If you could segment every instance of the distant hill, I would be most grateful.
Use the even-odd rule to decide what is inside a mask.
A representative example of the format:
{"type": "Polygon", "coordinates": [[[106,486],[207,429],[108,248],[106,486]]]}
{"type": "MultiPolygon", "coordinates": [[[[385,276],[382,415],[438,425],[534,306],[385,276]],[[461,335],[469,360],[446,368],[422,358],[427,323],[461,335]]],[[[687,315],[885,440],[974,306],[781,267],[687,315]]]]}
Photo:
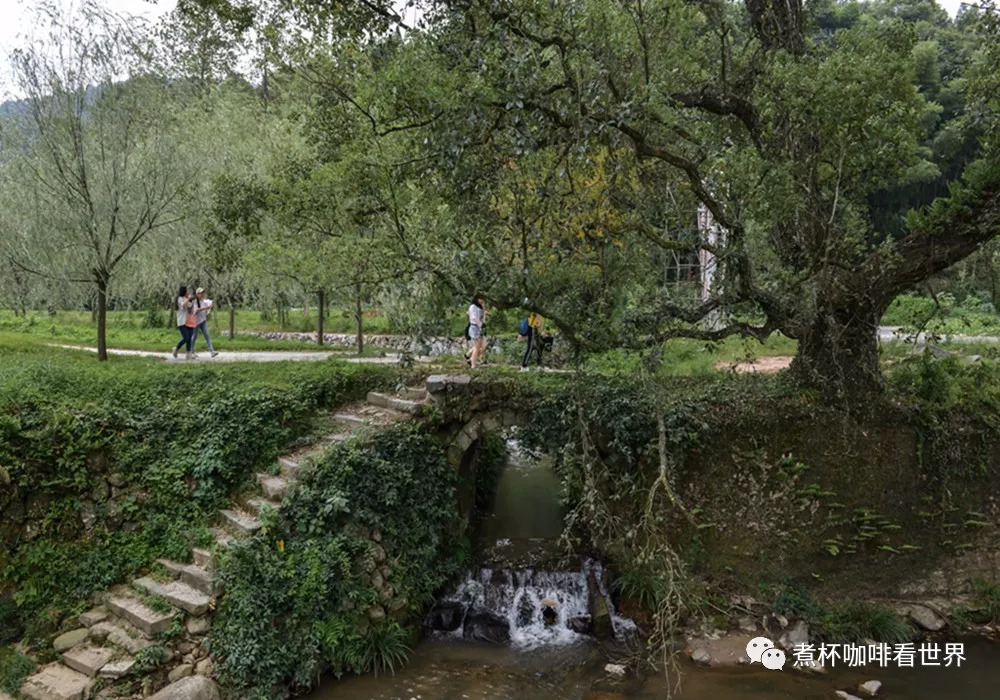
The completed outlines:
{"type": "Polygon", "coordinates": [[[27,113],[29,105],[27,100],[11,100],[1,103],[0,104],[0,119],[5,119],[11,117],[15,117],[27,113]]]}

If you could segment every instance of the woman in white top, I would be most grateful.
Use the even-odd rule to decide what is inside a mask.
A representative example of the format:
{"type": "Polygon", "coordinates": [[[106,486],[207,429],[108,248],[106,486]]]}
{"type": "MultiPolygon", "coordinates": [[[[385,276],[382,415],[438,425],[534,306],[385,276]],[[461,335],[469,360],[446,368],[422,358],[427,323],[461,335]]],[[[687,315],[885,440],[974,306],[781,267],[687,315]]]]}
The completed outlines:
{"type": "Polygon", "coordinates": [[[469,337],[472,343],[472,351],[469,358],[469,362],[472,368],[476,368],[479,360],[484,352],[485,342],[483,330],[485,315],[484,303],[481,296],[477,296],[473,298],[468,310],[469,330],[469,337]]]}
{"type": "Polygon", "coordinates": [[[200,330],[203,335],[212,358],[217,357],[218,353],[214,349],[207,326],[207,319],[209,314],[214,306],[214,302],[206,297],[204,289],[199,287],[196,291],[193,301],[196,320],[196,325],[192,337],[192,352],[200,330]]]}

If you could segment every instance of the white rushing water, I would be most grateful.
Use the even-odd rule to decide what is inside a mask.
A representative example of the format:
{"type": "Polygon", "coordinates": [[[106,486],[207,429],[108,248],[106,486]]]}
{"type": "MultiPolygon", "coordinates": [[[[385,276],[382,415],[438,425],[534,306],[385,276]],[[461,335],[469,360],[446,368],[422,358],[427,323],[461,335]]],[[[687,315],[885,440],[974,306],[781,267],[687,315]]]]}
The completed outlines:
{"type": "MultiPolygon", "coordinates": [[[[519,570],[482,568],[470,575],[453,593],[441,602],[460,603],[465,606],[466,616],[480,612],[489,612],[508,623],[511,646],[524,649],[574,644],[589,639],[588,635],[574,631],[574,620],[583,627],[589,622],[591,613],[589,603],[588,576],[592,573],[609,610],[614,610],[603,581],[603,570],[599,563],[587,560],[578,572],[552,572],[528,569],[519,570]]],[[[630,620],[612,615],[612,622],[616,636],[620,638],[636,627],[630,620]]],[[[463,633],[461,625],[453,634],[460,637],[463,633]]]]}

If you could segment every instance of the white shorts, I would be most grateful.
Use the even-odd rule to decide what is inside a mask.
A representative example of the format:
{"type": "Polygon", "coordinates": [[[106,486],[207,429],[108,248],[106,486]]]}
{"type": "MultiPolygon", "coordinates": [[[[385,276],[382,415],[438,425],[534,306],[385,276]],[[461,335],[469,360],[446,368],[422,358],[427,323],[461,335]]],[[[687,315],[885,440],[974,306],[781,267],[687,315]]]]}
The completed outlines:
{"type": "Polygon", "coordinates": [[[479,338],[481,333],[479,326],[475,325],[469,325],[469,337],[474,340],[479,338]]]}

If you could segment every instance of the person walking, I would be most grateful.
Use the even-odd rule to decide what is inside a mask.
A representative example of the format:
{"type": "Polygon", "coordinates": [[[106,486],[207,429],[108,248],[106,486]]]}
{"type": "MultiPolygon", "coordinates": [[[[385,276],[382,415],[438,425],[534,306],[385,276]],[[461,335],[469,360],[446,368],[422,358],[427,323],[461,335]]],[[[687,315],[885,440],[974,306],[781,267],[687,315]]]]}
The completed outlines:
{"type": "Polygon", "coordinates": [[[522,321],[525,338],[527,345],[523,358],[521,366],[521,371],[527,371],[532,352],[536,353],[538,366],[541,367],[542,363],[542,317],[536,313],[530,313],[526,321],[522,321]]]}
{"type": "Polygon", "coordinates": [[[180,286],[175,308],[178,329],[181,335],[181,339],[172,351],[174,359],[178,357],[178,352],[182,346],[186,346],[186,359],[191,359],[193,352],[193,341],[196,322],[191,294],[186,286],[180,286]]]}
{"type": "Polygon", "coordinates": [[[474,370],[477,366],[483,351],[485,339],[483,333],[485,314],[484,302],[481,297],[477,295],[472,300],[467,312],[468,318],[468,333],[472,346],[468,361],[471,366],[474,370]]]}
{"type": "Polygon", "coordinates": [[[194,350],[194,346],[199,330],[205,338],[206,344],[210,352],[211,357],[215,357],[219,354],[214,349],[207,327],[207,319],[215,303],[206,297],[204,289],[199,287],[196,291],[194,301],[194,308],[196,324],[191,341],[192,354],[194,350]]]}

